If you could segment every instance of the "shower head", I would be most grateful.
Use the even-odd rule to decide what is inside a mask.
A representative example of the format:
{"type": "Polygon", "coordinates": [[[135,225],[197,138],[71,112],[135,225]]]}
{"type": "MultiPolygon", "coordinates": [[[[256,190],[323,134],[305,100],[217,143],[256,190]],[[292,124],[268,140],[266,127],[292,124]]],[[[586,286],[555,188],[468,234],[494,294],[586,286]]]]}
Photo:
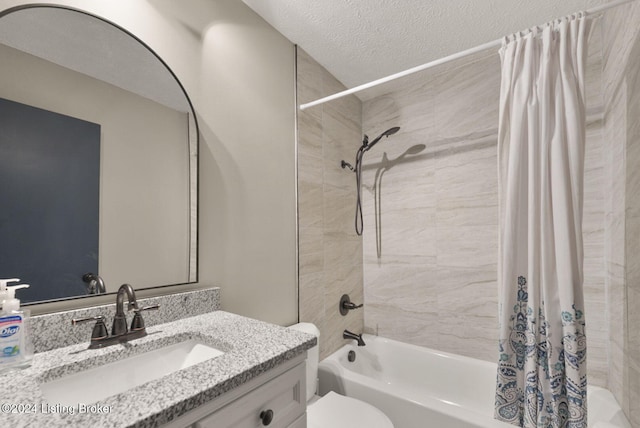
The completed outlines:
{"type": "Polygon", "coordinates": [[[370,143],[368,143],[368,138],[365,134],[365,138],[363,143],[364,149],[365,152],[369,150],[383,137],[387,137],[393,134],[394,134],[400,130],[400,127],[394,127],[387,130],[381,134],[370,143]]]}

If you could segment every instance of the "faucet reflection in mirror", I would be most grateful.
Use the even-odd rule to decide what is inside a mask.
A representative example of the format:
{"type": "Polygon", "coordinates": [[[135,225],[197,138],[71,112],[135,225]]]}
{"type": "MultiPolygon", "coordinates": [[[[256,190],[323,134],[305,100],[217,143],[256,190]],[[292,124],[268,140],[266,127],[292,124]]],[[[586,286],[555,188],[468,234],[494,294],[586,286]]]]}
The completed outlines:
{"type": "Polygon", "coordinates": [[[102,294],[106,293],[106,286],[103,279],[99,275],[91,273],[85,273],[82,278],[83,282],[86,283],[87,290],[87,294],[102,294]]]}
{"type": "Polygon", "coordinates": [[[133,287],[129,284],[122,284],[118,290],[116,297],[116,313],[115,313],[110,336],[108,334],[104,316],[100,315],[91,317],[76,319],[72,319],[72,325],[92,321],[96,321],[92,333],[89,349],[94,349],[101,348],[143,337],[147,335],[146,328],[142,317],[141,312],[147,310],[156,310],[160,308],[158,304],[146,307],[139,307],[133,287]],[[133,310],[135,314],[132,320],[130,329],[128,330],[126,316],[124,312],[124,303],[125,293],[128,300],[128,311],[133,310]]]}

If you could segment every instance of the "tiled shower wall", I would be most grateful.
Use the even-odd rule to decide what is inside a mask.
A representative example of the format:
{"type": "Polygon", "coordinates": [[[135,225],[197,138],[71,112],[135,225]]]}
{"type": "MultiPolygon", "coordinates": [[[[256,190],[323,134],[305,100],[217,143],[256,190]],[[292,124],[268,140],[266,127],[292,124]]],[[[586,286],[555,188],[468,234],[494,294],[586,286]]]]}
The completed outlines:
{"type": "MultiPolygon", "coordinates": [[[[401,131],[382,142],[366,155],[363,183],[365,229],[363,237],[365,299],[365,330],[402,341],[491,361],[497,359],[498,311],[497,268],[498,236],[497,132],[500,79],[499,54],[493,50],[452,64],[447,68],[405,79],[387,92],[363,103],[363,127],[373,135],[393,126],[401,126],[401,131]]],[[[606,385],[608,331],[605,314],[604,262],[604,219],[601,72],[600,30],[597,25],[591,37],[587,76],[588,110],[584,220],[586,313],[588,317],[589,367],[590,383],[606,385]]]]}
{"type": "Polygon", "coordinates": [[[603,87],[605,120],[604,137],[607,156],[606,179],[611,190],[607,195],[606,205],[607,209],[605,226],[606,246],[605,252],[608,313],[608,321],[611,333],[608,344],[610,357],[609,378],[609,387],[635,427],[640,425],[640,313],[637,309],[640,305],[640,50],[640,4],[636,3],[614,9],[605,15],[603,22],[603,87]]]}
{"type": "MultiPolygon", "coordinates": [[[[333,102],[298,112],[298,207],[299,239],[299,317],[301,322],[313,322],[320,330],[320,357],[324,358],[344,344],[342,333],[345,328],[357,333],[363,330],[363,309],[353,310],[346,316],[341,316],[338,310],[340,297],[347,292],[355,304],[363,301],[362,239],[354,233],[355,194],[355,177],[353,173],[339,166],[342,159],[352,164],[361,140],[361,102],[353,95],[333,102]]],[[[309,102],[345,89],[338,81],[304,51],[297,48],[297,104],[309,102]]]]}
{"type": "MultiPolygon", "coordinates": [[[[363,325],[360,311],[343,318],[337,314],[337,298],[346,291],[358,302],[362,299],[362,279],[365,283],[365,330],[398,340],[494,361],[497,335],[497,160],[496,153],[500,65],[497,53],[490,51],[451,65],[446,69],[403,79],[363,104],[362,129],[359,125],[360,102],[353,96],[298,113],[300,269],[300,320],[316,323],[322,331],[321,352],[324,357],[342,345],[341,332],[346,327],[358,332],[363,325]],[[354,176],[334,166],[344,159],[351,163],[363,130],[372,138],[392,126],[402,126],[401,132],[383,140],[365,156],[363,191],[365,224],[362,245],[353,232],[354,176]]],[[[638,76],[640,53],[636,23],[640,21],[639,4],[620,9],[595,22],[590,41],[587,77],[588,117],[584,207],[585,283],[590,383],[611,388],[635,426],[640,424],[640,311],[626,310],[640,305],[640,264],[630,256],[640,254],[640,192],[640,144],[640,80],[638,76]]],[[[298,50],[298,105],[344,88],[304,52],[298,50]]]]}

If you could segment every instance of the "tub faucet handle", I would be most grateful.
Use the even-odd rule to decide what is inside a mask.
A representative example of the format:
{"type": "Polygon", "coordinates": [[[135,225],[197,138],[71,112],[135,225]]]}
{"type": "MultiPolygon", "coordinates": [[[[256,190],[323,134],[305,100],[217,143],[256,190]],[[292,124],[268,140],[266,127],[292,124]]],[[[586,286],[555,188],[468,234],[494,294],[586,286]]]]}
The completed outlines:
{"type": "Polygon", "coordinates": [[[344,294],[340,299],[339,308],[341,315],[346,316],[349,310],[351,310],[363,307],[363,303],[358,305],[352,302],[351,302],[350,298],[348,294],[344,294]]]}

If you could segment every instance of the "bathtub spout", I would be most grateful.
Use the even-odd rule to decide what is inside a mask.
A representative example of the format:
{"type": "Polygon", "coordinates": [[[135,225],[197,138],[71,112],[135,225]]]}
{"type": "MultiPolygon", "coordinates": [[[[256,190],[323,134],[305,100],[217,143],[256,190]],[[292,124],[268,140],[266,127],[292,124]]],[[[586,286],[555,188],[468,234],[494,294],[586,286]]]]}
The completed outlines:
{"type": "Polygon", "coordinates": [[[343,335],[343,339],[352,339],[357,341],[358,346],[364,346],[366,345],[363,339],[362,338],[362,334],[357,334],[353,333],[348,330],[344,330],[343,335]]]}

